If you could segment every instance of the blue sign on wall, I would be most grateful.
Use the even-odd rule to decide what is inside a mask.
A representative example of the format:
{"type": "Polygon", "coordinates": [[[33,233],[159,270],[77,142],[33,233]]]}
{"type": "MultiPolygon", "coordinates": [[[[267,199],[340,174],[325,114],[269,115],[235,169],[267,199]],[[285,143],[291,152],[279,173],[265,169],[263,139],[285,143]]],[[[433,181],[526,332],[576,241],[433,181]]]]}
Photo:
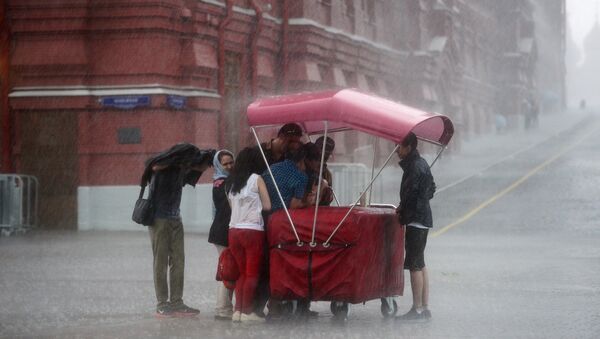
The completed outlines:
{"type": "Polygon", "coordinates": [[[167,102],[168,106],[169,106],[176,109],[181,109],[186,107],[186,97],[174,95],[168,95],[167,98],[167,102]]]}
{"type": "Polygon", "coordinates": [[[104,97],[100,99],[101,106],[112,107],[122,109],[132,109],[138,107],[150,106],[150,96],[116,96],[112,97],[104,97]]]}

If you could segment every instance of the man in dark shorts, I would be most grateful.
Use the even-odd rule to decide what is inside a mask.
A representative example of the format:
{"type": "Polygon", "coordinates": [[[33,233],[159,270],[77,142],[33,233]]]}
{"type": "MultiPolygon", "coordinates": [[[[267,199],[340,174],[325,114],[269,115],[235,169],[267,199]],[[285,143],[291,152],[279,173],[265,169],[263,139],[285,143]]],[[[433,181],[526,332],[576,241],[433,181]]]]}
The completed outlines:
{"type": "Polygon", "coordinates": [[[429,293],[428,274],[424,259],[424,252],[426,245],[428,232],[432,225],[432,215],[429,200],[433,197],[436,187],[428,164],[420,155],[417,149],[417,137],[411,132],[405,138],[397,151],[403,171],[400,193],[400,203],[397,209],[399,215],[400,223],[406,226],[405,241],[405,247],[406,253],[405,257],[404,268],[410,270],[410,275],[413,304],[411,310],[399,318],[405,320],[425,320],[431,318],[431,313],[428,308],[428,299],[429,293]]]}

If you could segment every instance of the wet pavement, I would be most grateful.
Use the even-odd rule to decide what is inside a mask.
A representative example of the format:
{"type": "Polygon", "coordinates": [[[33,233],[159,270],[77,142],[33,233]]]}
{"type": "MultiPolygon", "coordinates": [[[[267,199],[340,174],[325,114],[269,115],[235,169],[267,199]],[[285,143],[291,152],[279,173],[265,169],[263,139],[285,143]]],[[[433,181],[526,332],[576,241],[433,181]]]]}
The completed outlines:
{"type": "MultiPolygon", "coordinates": [[[[443,158],[434,170],[439,191],[432,203],[435,227],[428,242],[427,261],[430,272],[432,321],[425,323],[408,323],[397,320],[385,321],[380,313],[378,300],[352,306],[348,322],[343,325],[332,321],[327,302],[314,303],[313,308],[321,313],[316,319],[255,325],[239,325],[213,320],[216,284],[214,280],[217,252],[202,234],[186,234],[186,274],[184,298],[189,305],[200,308],[202,314],[192,319],[155,319],[149,236],[146,232],[40,232],[0,239],[0,337],[22,337],[142,337],[263,338],[267,337],[330,338],[370,338],[393,337],[438,338],[597,338],[600,334],[600,216],[598,208],[600,150],[596,142],[600,136],[600,118],[576,114],[574,119],[549,118],[540,120],[540,128],[529,133],[519,131],[509,135],[490,136],[465,143],[461,153],[443,158]]],[[[410,309],[410,292],[408,282],[404,296],[398,298],[400,313],[410,309]]]]}

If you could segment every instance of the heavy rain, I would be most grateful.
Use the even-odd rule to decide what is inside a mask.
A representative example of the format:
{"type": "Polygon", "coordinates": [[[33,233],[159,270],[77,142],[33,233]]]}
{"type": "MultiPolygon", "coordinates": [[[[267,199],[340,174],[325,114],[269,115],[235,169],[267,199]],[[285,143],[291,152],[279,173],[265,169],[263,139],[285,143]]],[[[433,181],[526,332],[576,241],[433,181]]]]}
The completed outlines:
{"type": "Polygon", "coordinates": [[[277,338],[598,338],[600,334],[600,171],[600,112],[600,0],[4,0],[0,8],[0,338],[42,337],[61,338],[277,338]]]}

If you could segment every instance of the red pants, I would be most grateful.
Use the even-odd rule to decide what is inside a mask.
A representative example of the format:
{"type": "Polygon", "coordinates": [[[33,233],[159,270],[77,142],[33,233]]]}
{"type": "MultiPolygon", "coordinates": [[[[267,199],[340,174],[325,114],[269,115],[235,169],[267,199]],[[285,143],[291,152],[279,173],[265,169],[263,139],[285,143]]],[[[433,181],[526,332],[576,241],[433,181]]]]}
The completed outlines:
{"type": "Polygon", "coordinates": [[[262,265],[264,258],[265,234],[263,231],[244,229],[236,229],[234,228],[229,230],[229,247],[238,267],[240,272],[240,276],[235,285],[235,305],[234,310],[247,314],[253,312],[253,304],[262,265]]]}

